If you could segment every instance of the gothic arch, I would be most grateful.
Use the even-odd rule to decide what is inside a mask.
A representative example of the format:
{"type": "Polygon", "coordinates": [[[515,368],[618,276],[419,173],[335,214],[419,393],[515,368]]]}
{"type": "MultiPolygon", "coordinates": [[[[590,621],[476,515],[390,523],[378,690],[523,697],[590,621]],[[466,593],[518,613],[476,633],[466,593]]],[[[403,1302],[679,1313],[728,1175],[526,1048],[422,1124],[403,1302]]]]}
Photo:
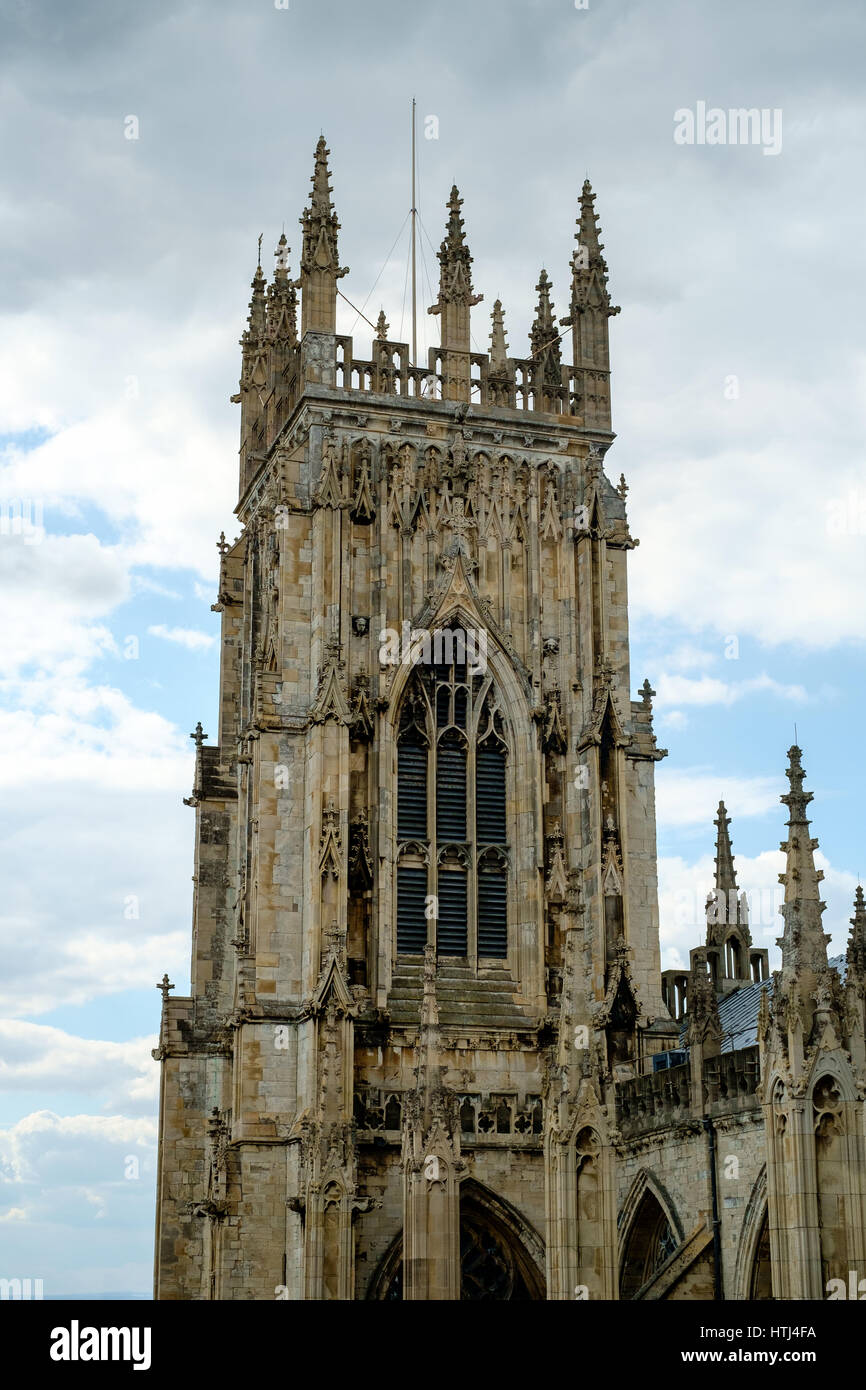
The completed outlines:
{"type": "MultiPolygon", "coordinates": [[[[491,617],[480,610],[471,595],[462,595],[458,598],[444,594],[440,605],[434,608],[429,603],[413,622],[413,630],[429,630],[461,627],[465,630],[484,629],[488,636],[486,659],[496,685],[507,707],[508,717],[516,728],[527,728],[530,724],[530,688],[527,673],[518,658],[507,650],[491,617]]],[[[401,662],[396,668],[389,693],[392,722],[395,718],[415,668],[414,664],[401,662]]]]}
{"type": "MultiPolygon", "coordinates": [[[[514,788],[523,787],[540,788],[538,739],[530,715],[529,691],[519,662],[499,641],[487,617],[478,611],[471,595],[444,595],[438,607],[431,602],[421,615],[428,633],[446,628],[485,629],[488,634],[485,675],[475,701],[492,686],[500,710],[507,748],[508,866],[508,965],[521,994],[541,1008],[543,1004],[543,904],[537,868],[542,856],[540,791],[537,795],[531,834],[519,833],[513,818],[514,788]]],[[[381,767],[390,770],[391,797],[380,804],[379,838],[380,852],[387,845],[393,872],[380,874],[375,917],[378,928],[379,978],[388,989],[395,959],[394,940],[397,900],[396,864],[398,745],[400,723],[407,694],[424,683],[416,680],[417,665],[402,661],[395,670],[389,694],[389,717],[381,723],[381,767]]],[[[429,720],[435,727],[435,714],[425,693],[424,704],[429,720]]]]}
{"type": "Polygon", "coordinates": [[[826,1078],[830,1078],[838,1086],[842,1102],[852,1102],[857,1100],[857,1094],[849,1066],[838,1053],[820,1053],[813,1065],[808,1091],[809,1101],[813,1100],[816,1087],[826,1078]]]}
{"type": "Polygon", "coordinates": [[[756,1277],[760,1263],[765,1257],[769,1268],[767,1169],[764,1163],[756,1180],[746,1206],[737,1251],[734,1279],[734,1298],[738,1301],[748,1301],[755,1297],[756,1277]]]}
{"type": "Polygon", "coordinates": [[[367,1291],[366,1298],[371,1301],[386,1301],[394,1298],[395,1283],[401,1271],[403,1254],[403,1233],[401,1228],[392,1239],[374,1274],[367,1291]]]}
{"type": "Polygon", "coordinates": [[[683,1241],[683,1230],[670,1197],[655,1177],[643,1168],[635,1179],[620,1214],[621,1227],[619,1269],[620,1298],[626,1300],[634,1298],[652,1273],[653,1269],[683,1241]]]}
{"type": "Polygon", "coordinates": [[[527,1287],[529,1298],[543,1300],[546,1296],[544,1276],[545,1247],[541,1236],[530,1222],[509,1202],[475,1179],[469,1178],[462,1183],[460,1194],[462,1221],[465,1209],[483,1216],[500,1235],[508,1241],[520,1274],[527,1287]]]}
{"type": "MultiPolygon", "coordinates": [[[[535,1228],[508,1202],[474,1179],[465,1179],[460,1190],[461,1268],[461,1301],[543,1301],[547,1296],[542,1270],[544,1265],[544,1243],[535,1228]]],[[[403,1234],[400,1230],[391,1242],[372,1280],[367,1296],[369,1300],[399,1301],[402,1297],[403,1234]]]]}

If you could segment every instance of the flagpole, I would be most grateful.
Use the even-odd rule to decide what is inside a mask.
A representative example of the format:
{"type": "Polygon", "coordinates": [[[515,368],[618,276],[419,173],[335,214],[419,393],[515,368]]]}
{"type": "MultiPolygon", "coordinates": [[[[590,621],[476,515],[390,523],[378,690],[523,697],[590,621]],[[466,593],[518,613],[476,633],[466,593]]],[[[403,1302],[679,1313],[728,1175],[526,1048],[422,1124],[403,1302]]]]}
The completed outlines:
{"type": "Polygon", "coordinates": [[[416,297],[416,182],[415,115],[416,102],[413,97],[411,107],[411,265],[412,287],[412,365],[417,367],[417,320],[416,297]]]}

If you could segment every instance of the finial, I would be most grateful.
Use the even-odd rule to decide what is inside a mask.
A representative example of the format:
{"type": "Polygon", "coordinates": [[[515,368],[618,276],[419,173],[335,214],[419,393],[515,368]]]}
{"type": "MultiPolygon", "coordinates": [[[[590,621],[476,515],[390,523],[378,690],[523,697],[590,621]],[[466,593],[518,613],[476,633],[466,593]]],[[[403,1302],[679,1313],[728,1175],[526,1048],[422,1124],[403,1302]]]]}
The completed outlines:
{"type": "Polygon", "coordinates": [[[717,829],[715,867],[715,888],[717,892],[728,894],[737,887],[731,841],[729,832],[730,818],[727,813],[724,801],[720,799],[714,823],[717,829]]]}
{"type": "Polygon", "coordinates": [[[263,234],[260,233],[258,237],[258,242],[257,263],[258,269],[261,269],[261,249],[263,237],[263,234]]]}
{"type": "Polygon", "coordinates": [[[199,721],[196,726],[195,731],[188,736],[195,741],[197,750],[200,750],[205,740],[208,736],[203,730],[201,722],[199,721]]]}
{"type": "Polygon", "coordinates": [[[287,270],[289,266],[289,251],[290,251],[284,231],[281,235],[274,253],[277,270],[287,270]]]}
{"type": "Polygon", "coordinates": [[[225,556],[230,547],[226,540],[224,531],[221,531],[219,539],[215,546],[217,548],[221,557],[225,556]]]}
{"type": "Polygon", "coordinates": [[[506,374],[508,369],[507,356],[508,345],[505,334],[504,317],[501,300],[497,298],[494,303],[491,317],[492,323],[489,368],[489,374],[496,376],[506,374]]]}
{"type": "Polygon", "coordinates": [[[376,326],[376,332],[377,340],[384,341],[388,339],[389,325],[385,319],[384,310],[382,309],[379,314],[376,326]]]}
{"type": "Polygon", "coordinates": [[[652,699],[657,694],[656,690],[651,687],[649,680],[646,677],[644,682],[640,689],[643,705],[648,712],[652,713],[652,699]]]}
{"type": "Polygon", "coordinates": [[[790,786],[790,791],[779,799],[789,807],[791,819],[805,821],[805,808],[813,798],[813,793],[804,791],[803,784],[806,773],[802,766],[802,749],[795,743],[788,751],[789,766],[786,773],[790,786]]]}
{"type": "Polygon", "coordinates": [[[452,187],[447,206],[449,215],[446,227],[446,233],[437,255],[440,265],[440,289],[438,303],[430,308],[430,313],[441,313],[444,305],[450,302],[471,306],[481,301],[483,296],[474,294],[471,282],[471,266],[472,260],[466,241],[460,209],[463,203],[455,183],[452,187]]]}
{"type": "Polygon", "coordinates": [[[608,267],[602,254],[604,247],[599,238],[598,221],[594,206],[595,198],[588,176],[584,181],[580,199],[580,209],[575,236],[578,245],[572,257],[572,277],[570,317],[561,321],[567,324],[573,324],[574,315],[590,307],[591,296],[601,293],[601,309],[609,317],[620,312],[619,308],[612,305],[607,287],[608,267]]]}
{"type": "Polygon", "coordinates": [[[855,891],[854,904],[854,914],[850,920],[851,928],[847,951],[847,958],[850,969],[854,969],[862,976],[866,969],[866,904],[862,886],[858,883],[855,891]]]}
{"type": "Polygon", "coordinates": [[[560,334],[557,333],[556,320],[552,310],[550,295],[552,284],[545,269],[543,268],[536,286],[539,296],[535,319],[530,332],[531,357],[538,360],[544,377],[552,385],[560,385],[560,334]]]}
{"type": "Polygon", "coordinates": [[[617,490],[617,492],[624,502],[629,490],[626,481],[624,473],[621,473],[617,490]]]}
{"type": "Polygon", "coordinates": [[[854,916],[849,920],[853,929],[852,937],[856,936],[866,946],[866,900],[862,886],[859,882],[855,890],[854,903],[854,916]]]}
{"type": "Polygon", "coordinates": [[[336,295],[336,281],[348,274],[348,267],[339,266],[338,233],[340,226],[331,198],[330,174],[327,161],[329,152],[322,135],[317,142],[309,205],[300,218],[303,234],[300,262],[302,299],[302,334],[308,330],[334,332],[336,295]]]}
{"type": "Polygon", "coordinates": [[[794,972],[806,968],[820,972],[827,969],[826,946],[831,937],[822,931],[821,918],[826,905],[820,898],[819,885],[825,874],[815,866],[814,852],[818,847],[818,840],[810,835],[806,810],[814,794],[803,789],[805,774],[801,761],[801,750],[797,744],[788,749],[789,766],[786,773],[791,789],[779,799],[788,807],[788,838],[780,846],[786,855],[785,872],[778,877],[785,886],[785,898],[780,910],[785,925],[783,935],[778,944],[782,946],[783,973],[787,978],[794,972]]]}
{"type": "Polygon", "coordinates": [[[157,983],[156,987],[162,992],[163,1002],[164,1006],[168,999],[169,992],[175,988],[174,982],[170,982],[168,975],[164,974],[161,981],[157,983]]]}

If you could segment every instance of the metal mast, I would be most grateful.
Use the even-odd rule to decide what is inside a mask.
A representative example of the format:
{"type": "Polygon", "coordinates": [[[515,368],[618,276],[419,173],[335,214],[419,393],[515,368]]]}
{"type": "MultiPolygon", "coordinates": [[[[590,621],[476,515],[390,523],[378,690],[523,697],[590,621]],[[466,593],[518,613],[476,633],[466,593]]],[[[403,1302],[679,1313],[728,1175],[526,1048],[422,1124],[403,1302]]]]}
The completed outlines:
{"type": "Polygon", "coordinates": [[[411,270],[412,288],[411,292],[412,300],[412,365],[417,367],[417,320],[416,297],[416,219],[417,215],[416,204],[416,149],[415,145],[416,133],[415,109],[416,103],[413,97],[411,105],[411,270]]]}

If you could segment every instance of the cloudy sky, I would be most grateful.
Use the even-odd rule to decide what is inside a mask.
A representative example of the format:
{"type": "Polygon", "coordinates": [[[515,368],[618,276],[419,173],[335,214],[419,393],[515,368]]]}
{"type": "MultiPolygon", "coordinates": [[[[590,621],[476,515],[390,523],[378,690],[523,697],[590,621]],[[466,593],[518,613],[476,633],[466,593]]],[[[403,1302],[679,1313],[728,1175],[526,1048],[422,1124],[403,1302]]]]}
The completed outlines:
{"type": "MultiPolygon", "coordinates": [[[[162,971],[188,989],[193,814],[187,808],[194,722],[216,732],[216,537],[235,533],[238,349],[259,232],[269,253],[284,224],[297,267],[298,227],[320,130],[329,141],[348,297],[405,339],[409,99],[418,98],[424,306],[452,179],[460,186],[481,305],[472,312],[475,343],[486,347],[492,299],[502,297],[512,352],[524,353],[540,267],[546,266],[563,314],[578,195],[587,172],[596,189],[613,292],[614,444],[607,467],[628,477],[631,528],[641,540],[630,567],[634,689],[648,676],[656,690],[657,732],[671,755],[657,770],[664,965],[686,961],[712,870],[714,807],[727,799],[741,882],[762,905],[754,936],[773,949],[786,751],[798,726],[826,877],[827,925],[841,950],[857,875],[865,870],[861,718],[866,661],[863,287],[864,7],[856,0],[696,3],[692,0],[431,0],[423,5],[315,0],[150,0],[2,0],[0,232],[5,270],[0,290],[0,570],[4,638],[0,652],[3,902],[0,908],[0,1275],[44,1279],[46,1295],[150,1290],[157,1068],[151,1061],[162,971]],[[720,143],[717,110],[763,110],[767,139],[720,143]]],[[[366,349],[370,329],[342,304],[339,323],[366,349]]]]}

